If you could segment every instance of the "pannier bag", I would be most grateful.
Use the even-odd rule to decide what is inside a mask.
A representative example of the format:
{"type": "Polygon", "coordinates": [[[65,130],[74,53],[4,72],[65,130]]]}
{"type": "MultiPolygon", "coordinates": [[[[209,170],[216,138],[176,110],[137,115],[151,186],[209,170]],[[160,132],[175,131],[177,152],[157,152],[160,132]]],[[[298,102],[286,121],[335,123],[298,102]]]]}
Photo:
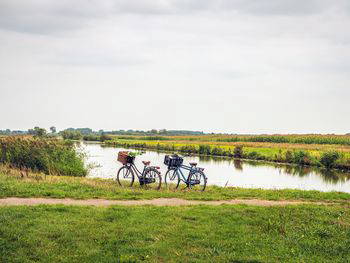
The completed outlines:
{"type": "Polygon", "coordinates": [[[179,167],[183,162],[183,158],[177,155],[166,155],[164,159],[164,164],[168,166],[168,168],[175,167],[179,167]]]}
{"type": "Polygon", "coordinates": [[[116,159],[124,165],[128,163],[134,163],[135,157],[133,156],[129,156],[129,152],[125,151],[122,151],[118,152],[118,159],[116,159]]]}

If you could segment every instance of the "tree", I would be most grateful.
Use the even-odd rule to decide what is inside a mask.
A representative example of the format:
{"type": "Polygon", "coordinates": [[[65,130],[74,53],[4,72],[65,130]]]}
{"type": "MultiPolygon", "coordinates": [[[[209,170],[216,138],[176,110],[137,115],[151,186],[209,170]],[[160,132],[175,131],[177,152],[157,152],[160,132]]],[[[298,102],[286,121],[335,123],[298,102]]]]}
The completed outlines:
{"type": "Polygon", "coordinates": [[[31,131],[34,136],[40,137],[44,137],[46,135],[47,131],[43,128],[38,127],[34,127],[34,129],[32,130],[28,130],[31,131]]]}
{"type": "Polygon", "coordinates": [[[65,131],[60,132],[60,133],[63,138],[63,139],[76,140],[81,140],[83,136],[80,132],[76,131],[65,130],[65,131]]]}
{"type": "Polygon", "coordinates": [[[159,129],[159,134],[165,135],[166,133],[167,135],[167,130],[165,129],[161,129],[160,131],[159,129]]]}
{"type": "Polygon", "coordinates": [[[53,127],[50,127],[51,133],[56,133],[57,131],[55,126],[51,126],[53,127]]]}

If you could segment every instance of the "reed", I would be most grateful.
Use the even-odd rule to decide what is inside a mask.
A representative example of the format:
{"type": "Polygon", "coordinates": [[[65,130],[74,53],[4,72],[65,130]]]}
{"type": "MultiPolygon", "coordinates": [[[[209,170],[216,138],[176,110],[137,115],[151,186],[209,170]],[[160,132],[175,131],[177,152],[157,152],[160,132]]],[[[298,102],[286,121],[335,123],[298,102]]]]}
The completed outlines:
{"type": "Polygon", "coordinates": [[[0,163],[6,164],[21,169],[29,169],[34,171],[43,172],[46,174],[74,176],[85,176],[87,173],[84,163],[82,154],[78,153],[72,142],[59,140],[50,138],[16,137],[10,136],[12,137],[0,138],[0,163]]]}

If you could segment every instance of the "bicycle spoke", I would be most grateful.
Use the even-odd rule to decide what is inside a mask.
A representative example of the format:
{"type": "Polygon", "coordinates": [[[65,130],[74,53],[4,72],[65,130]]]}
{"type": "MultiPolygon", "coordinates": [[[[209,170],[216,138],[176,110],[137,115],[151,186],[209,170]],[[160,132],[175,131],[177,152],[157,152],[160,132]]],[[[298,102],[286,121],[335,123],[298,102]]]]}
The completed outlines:
{"type": "Polygon", "coordinates": [[[133,172],[130,167],[124,166],[120,168],[117,175],[117,181],[120,186],[125,187],[130,187],[133,185],[134,181],[134,176],[133,172]]]}
{"type": "Polygon", "coordinates": [[[207,180],[204,174],[205,173],[203,173],[199,171],[196,171],[189,176],[188,185],[191,190],[200,191],[204,191],[206,187],[206,184],[207,180]]]}
{"type": "Polygon", "coordinates": [[[140,185],[146,189],[152,189],[156,190],[160,189],[161,185],[161,176],[159,171],[155,168],[151,168],[147,170],[144,175],[140,177],[140,185]]]}
{"type": "Polygon", "coordinates": [[[166,188],[169,190],[174,190],[178,188],[179,184],[179,177],[175,169],[169,169],[166,174],[165,176],[165,180],[166,188]]]}

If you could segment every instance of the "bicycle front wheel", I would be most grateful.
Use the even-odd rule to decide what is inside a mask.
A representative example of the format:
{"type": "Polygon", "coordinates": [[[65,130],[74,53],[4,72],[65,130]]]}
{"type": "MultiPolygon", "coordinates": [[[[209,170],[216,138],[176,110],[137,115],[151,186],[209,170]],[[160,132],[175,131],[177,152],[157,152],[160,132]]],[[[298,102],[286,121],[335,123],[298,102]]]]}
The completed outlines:
{"type": "Polygon", "coordinates": [[[206,187],[207,179],[204,173],[200,171],[196,171],[196,172],[190,174],[188,182],[188,186],[191,190],[200,191],[204,191],[206,187]]]}
{"type": "Polygon", "coordinates": [[[118,171],[117,176],[117,181],[120,186],[125,187],[130,187],[133,185],[134,181],[134,174],[131,168],[126,166],[122,166],[118,171]]]}
{"type": "Polygon", "coordinates": [[[176,169],[170,169],[166,172],[165,177],[165,184],[167,189],[170,190],[175,190],[179,187],[180,181],[180,179],[178,173],[177,174],[176,169]]]}
{"type": "Polygon", "coordinates": [[[146,189],[160,190],[162,180],[160,172],[155,168],[152,167],[148,169],[140,179],[140,185],[146,189]]]}

